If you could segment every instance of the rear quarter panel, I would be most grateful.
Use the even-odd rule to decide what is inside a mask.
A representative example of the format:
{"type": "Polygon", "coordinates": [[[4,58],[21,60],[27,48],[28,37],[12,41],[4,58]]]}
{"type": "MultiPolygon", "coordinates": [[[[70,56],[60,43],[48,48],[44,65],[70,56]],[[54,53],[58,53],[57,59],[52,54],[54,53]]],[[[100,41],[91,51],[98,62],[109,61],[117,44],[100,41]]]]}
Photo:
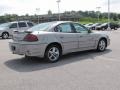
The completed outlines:
{"type": "MultiPolygon", "coordinates": [[[[56,35],[58,35],[54,32],[50,32],[48,33],[44,33],[39,35],[38,34],[39,42],[37,43],[44,44],[43,50],[45,54],[45,51],[48,45],[52,43],[56,43],[55,42],[60,44],[62,46],[62,44],[59,39],[58,37],[57,39],[56,35]]],[[[59,37],[59,35],[57,36],[59,37]]],[[[62,47],[62,48],[63,48],[64,47],[62,47]]]]}

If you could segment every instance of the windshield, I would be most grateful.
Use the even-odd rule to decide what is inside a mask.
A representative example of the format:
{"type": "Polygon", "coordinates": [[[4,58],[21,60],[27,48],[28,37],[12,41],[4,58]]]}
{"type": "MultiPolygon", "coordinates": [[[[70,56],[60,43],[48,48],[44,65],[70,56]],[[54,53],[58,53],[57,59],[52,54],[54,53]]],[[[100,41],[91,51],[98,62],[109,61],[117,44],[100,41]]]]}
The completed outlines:
{"type": "Polygon", "coordinates": [[[97,26],[102,25],[100,23],[96,23],[91,26],[97,26]]]}
{"type": "Polygon", "coordinates": [[[10,23],[3,23],[5,24],[0,24],[0,27],[9,27],[10,25],[10,23]]]}
{"type": "Polygon", "coordinates": [[[29,29],[29,31],[48,31],[48,29],[52,26],[54,22],[49,22],[47,23],[43,23],[36,25],[29,29]]]}
{"type": "Polygon", "coordinates": [[[94,24],[92,24],[87,25],[90,26],[94,24]]]}
{"type": "Polygon", "coordinates": [[[108,25],[107,24],[107,23],[105,23],[100,26],[108,25]]]}

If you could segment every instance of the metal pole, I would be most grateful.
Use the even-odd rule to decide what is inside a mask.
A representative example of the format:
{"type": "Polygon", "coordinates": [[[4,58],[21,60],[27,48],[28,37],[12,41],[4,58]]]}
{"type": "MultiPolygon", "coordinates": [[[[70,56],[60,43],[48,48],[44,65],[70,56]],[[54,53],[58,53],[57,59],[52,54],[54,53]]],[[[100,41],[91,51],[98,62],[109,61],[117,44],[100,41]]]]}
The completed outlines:
{"type": "Polygon", "coordinates": [[[61,20],[60,15],[60,5],[59,7],[60,0],[57,1],[58,6],[58,10],[59,22],[61,20]]]}
{"type": "Polygon", "coordinates": [[[108,31],[110,28],[110,0],[108,0],[108,31]]]}
{"type": "Polygon", "coordinates": [[[36,9],[38,16],[38,25],[39,23],[39,14],[40,8],[36,8],[36,9]]]}
{"type": "Polygon", "coordinates": [[[39,15],[37,15],[37,22],[39,25],[39,15]]]}
{"type": "Polygon", "coordinates": [[[99,19],[100,13],[99,14],[100,10],[99,9],[102,7],[95,7],[98,9],[98,23],[99,21],[100,17],[99,19]]]}

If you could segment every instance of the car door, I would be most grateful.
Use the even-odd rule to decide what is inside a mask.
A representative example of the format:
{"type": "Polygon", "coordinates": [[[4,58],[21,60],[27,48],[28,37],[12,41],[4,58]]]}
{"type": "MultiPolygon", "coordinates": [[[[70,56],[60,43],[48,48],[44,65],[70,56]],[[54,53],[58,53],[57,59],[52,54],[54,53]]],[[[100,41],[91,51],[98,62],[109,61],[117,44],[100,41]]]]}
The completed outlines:
{"type": "Polygon", "coordinates": [[[18,30],[18,23],[13,23],[9,26],[9,30],[8,31],[10,35],[13,35],[14,30],[18,30]]]}
{"type": "Polygon", "coordinates": [[[93,48],[95,45],[95,34],[91,33],[89,33],[87,28],[77,23],[73,23],[73,25],[76,31],[78,39],[79,39],[79,48],[82,49],[93,48]]]}
{"type": "Polygon", "coordinates": [[[79,44],[78,39],[76,35],[76,34],[71,26],[71,24],[69,23],[64,23],[62,24],[61,24],[55,27],[55,32],[59,32],[58,36],[57,37],[59,36],[60,41],[62,42],[62,47],[63,45],[64,52],[70,52],[76,50],[74,49],[78,49],[78,42],[79,44]]]}
{"type": "Polygon", "coordinates": [[[27,22],[18,22],[18,25],[19,29],[18,30],[20,31],[24,31],[28,29],[29,28],[26,23],[27,22]]]}

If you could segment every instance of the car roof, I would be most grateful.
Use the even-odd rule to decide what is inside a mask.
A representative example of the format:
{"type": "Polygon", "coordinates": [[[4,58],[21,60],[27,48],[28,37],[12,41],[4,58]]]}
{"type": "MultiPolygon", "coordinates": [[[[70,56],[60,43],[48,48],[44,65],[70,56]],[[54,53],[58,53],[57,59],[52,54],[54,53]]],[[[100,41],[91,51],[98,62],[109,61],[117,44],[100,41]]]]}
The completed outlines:
{"type": "Polygon", "coordinates": [[[61,24],[59,23],[74,23],[71,21],[53,21],[53,22],[61,24]]]}
{"type": "MultiPolygon", "coordinates": [[[[53,21],[51,22],[43,22],[46,23],[51,23],[51,25],[49,29],[52,28],[56,27],[58,25],[65,23],[76,23],[78,22],[68,21],[53,21]]],[[[41,22],[40,24],[42,24],[41,22]]]]}
{"type": "MultiPolygon", "coordinates": [[[[56,26],[63,23],[75,23],[77,22],[69,21],[53,21],[50,23],[53,23],[52,27],[56,26]]],[[[49,22],[45,22],[48,23],[49,23],[49,22]]]]}
{"type": "Polygon", "coordinates": [[[14,21],[12,22],[7,22],[9,23],[13,23],[24,22],[31,22],[29,21],[14,21]]]}

